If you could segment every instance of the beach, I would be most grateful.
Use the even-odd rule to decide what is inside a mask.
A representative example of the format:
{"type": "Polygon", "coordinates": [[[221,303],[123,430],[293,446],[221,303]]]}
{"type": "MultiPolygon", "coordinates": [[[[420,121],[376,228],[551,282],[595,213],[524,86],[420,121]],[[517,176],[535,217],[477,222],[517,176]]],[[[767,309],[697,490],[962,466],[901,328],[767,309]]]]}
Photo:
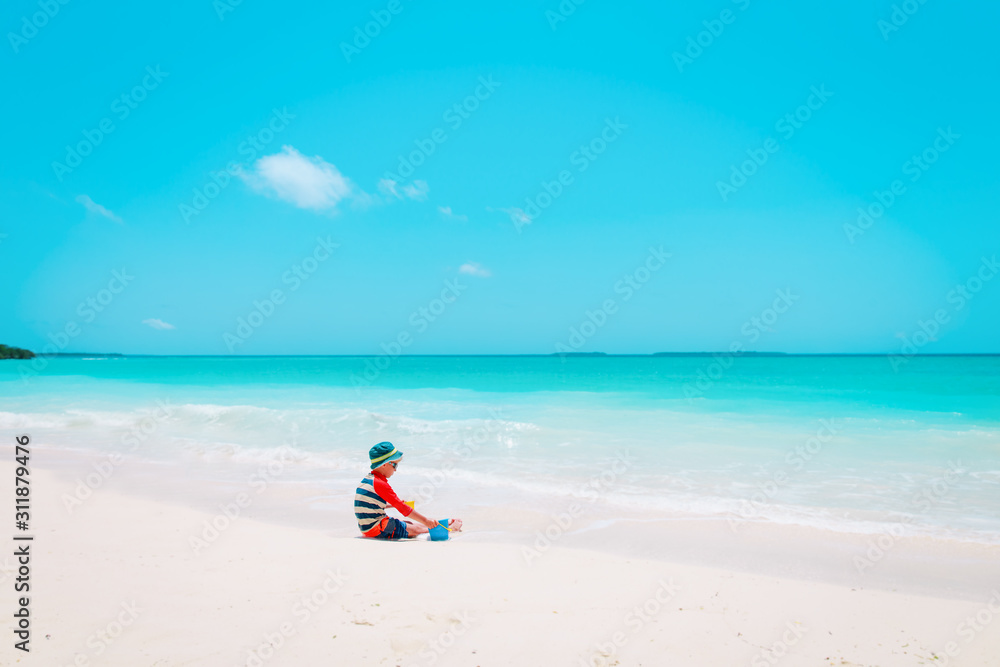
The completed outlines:
{"type": "MultiPolygon", "coordinates": [[[[217,513],[107,490],[97,492],[70,515],[59,500],[75,486],[64,474],[35,469],[32,474],[37,497],[31,606],[33,630],[30,656],[19,656],[5,647],[1,664],[162,666],[171,665],[310,665],[331,662],[355,665],[482,665],[548,664],[571,665],[994,665],[1000,650],[1000,632],[983,620],[1000,616],[1000,587],[962,596],[936,596],[700,566],[553,544],[526,559],[526,546],[475,539],[476,524],[450,542],[385,543],[358,539],[347,530],[304,529],[258,520],[249,511],[225,524],[217,513]],[[189,541],[214,521],[223,529],[196,554],[189,541]]],[[[937,568],[962,567],[962,559],[938,552],[937,568]]],[[[7,462],[1,468],[6,487],[14,469],[7,462]]],[[[11,618],[10,598],[4,596],[4,617],[11,618]]],[[[979,555],[998,561],[996,547],[979,555]]],[[[221,492],[216,498],[222,506],[233,501],[221,492]]]]}
{"type": "MultiPolygon", "coordinates": [[[[695,401],[684,395],[706,359],[400,359],[371,386],[351,386],[364,358],[183,358],[57,359],[26,382],[12,365],[3,367],[1,424],[8,454],[0,463],[0,496],[13,496],[15,436],[29,435],[31,493],[30,654],[15,650],[9,639],[0,650],[0,665],[313,665],[652,665],[995,665],[1000,648],[1000,514],[998,510],[995,358],[913,359],[911,377],[892,372],[884,358],[739,360],[695,401]],[[463,518],[466,528],[446,542],[361,540],[351,506],[355,488],[367,469],[367,448],[388,439],[405,452],[392,487],[427,515],[463,518]]],[[[6,549],[1,586],[9,592],[16,576],[13,549],[6,549]]],[[[5,593],[0,613],[11,620],[18,601],[5,593]]]]}

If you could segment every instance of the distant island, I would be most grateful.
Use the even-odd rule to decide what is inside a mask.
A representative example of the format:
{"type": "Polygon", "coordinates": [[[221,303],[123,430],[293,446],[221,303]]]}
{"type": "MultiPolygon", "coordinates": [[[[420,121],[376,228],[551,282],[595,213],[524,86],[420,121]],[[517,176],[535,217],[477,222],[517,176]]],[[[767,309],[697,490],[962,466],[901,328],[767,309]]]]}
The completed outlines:
{"type": "Polygon", "coordinates": [[[32,351],[16,347],[0,344],[0,359],[30,359],[36,356],[32,351]]]}
{"type": "MultiPolygon", "coordinates": [[[[82,352],[72,352],[70,353],[62,352],[52,353],[45,355],[48,357],[56,357],[54,356],[63,357],[123,357],[123,353],[104,353],[82,352]]],[[[159,355],[162,356],[172,356],[170,355],[159,355]]]]}
{"type": "MultiPolygon", "coordinates": [[[[735,353],[731,352],[657,352],[650,355],[656,357],[702,357],[715,356],[720,354],[727,355],[731,355],[735,353]]],[[[738,356],[749,357],[757,356],[761,357],[790,356],[785,352],[767,352],[743,351],[738,353],[738,356]]]]}
{"type": "MultiPolygon", "coordinates": [[[[704,351],[702,352],[658,352],[650,354],[641,353],[625,354],[610,354],[603,352],[559,352],[551,353],[550,356],[571,357],[594,357],[617,356],[640,357],[712,357],[720,355],[732,355],[732,352],[712,352],[704,351]]],[[[745,351],[740,353],[736,356],[742,356],[751,357],[755,356],[762,357],[770,357],[793,356],[783,352],[763,352],[745,351]]]]}

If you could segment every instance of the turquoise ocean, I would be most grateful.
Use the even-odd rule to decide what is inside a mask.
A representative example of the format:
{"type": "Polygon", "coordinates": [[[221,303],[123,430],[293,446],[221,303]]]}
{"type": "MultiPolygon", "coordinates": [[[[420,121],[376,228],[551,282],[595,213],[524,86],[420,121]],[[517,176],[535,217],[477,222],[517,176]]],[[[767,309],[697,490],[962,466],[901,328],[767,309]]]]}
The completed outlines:
{"type": "Polygon", "coordinates": [[[601,515],[789,524],[860,533],[882,532],[893,525],[907,533],[1000,544],[1000,356],[925,356],[909,358],[895,369],[886,356],[751,356],[747,357],[677,356],[197,357],[64,357],[0,362],[0,431],[33,436],[37,465],[74,453],[101,455],[115,451],[154,464],[192,465],[225,478],[229,469],[279,462],[283,483],[316,487],[315,503],[348,503],[367,463],[367,449],[378,441],[391,440],[406,455],[398,473],[403,496],[458,505],[529,508],[555,512],[573,498],[601,507],[601,515]]]}

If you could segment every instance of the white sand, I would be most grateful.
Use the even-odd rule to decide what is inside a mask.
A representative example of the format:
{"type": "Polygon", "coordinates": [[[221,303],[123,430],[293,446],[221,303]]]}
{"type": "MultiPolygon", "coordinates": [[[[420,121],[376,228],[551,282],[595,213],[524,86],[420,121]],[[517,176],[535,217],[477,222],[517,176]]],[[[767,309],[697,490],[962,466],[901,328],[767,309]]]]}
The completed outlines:
{"type": "MultiPolygon", "coordinates": [[[[32,650],[28,655],[12,648],[13,574],[0,573],[0,613],[4,619],[0,665],[204,666],[425,665],[485,666],[504,665],[789,665],[1000,665],[1000,598],[989,587],[955,596],[929,596],[714,568],[566,547],[562,540],[527,563],[522,545],[480,539],[475,520],[467,520],[467,532],[451,542],[384,543],[348,537],[354,526],[337,526],[332,532],[283,526],[242,515],[196,556],[189,542],[213,515],[191,508],[180,496],[168,503],[102,487],[70,515],[59,498],[73,487],[60,473],[36,469],[33,473],[32,650]]],[[[923,566],[953,579],[962,557],[927,550],[923,566]]],[[[0,497],[12,498],[13,466],[0,463],[0,497]]],[[[12,546],[12,513],[2,540],[12,546]]],[[[974,569],[981,563],[982,550],[965,566],[974,569]]],[[[996,548],[986,548],[985,556],[998,557],[996,548]]],[[[10,555],[0,565],[13,566],[10,555]]]]}

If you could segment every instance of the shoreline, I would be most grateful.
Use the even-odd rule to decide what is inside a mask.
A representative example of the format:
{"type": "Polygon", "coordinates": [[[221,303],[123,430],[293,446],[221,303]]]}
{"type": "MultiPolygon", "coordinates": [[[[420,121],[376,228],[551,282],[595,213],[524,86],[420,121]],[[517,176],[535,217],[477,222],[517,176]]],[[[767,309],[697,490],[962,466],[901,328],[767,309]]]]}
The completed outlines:
{"type": "MultiPolygon", "coordinates": [[[[463,541],[512,546],[528,551],[561,547],[594,552],[613,557],[638,557],[654,561],[723,568],[751,575],[784,577],[795,580],[972,600],[984,589],[1000,583],[1000,544],[932,536],[902,534],[890,526],[879,532],[853,532],[803,525],[748,520],[737,527],[726,517],[674,517],[650,516],[568,498],[558,510],[532,508],[525,502],[492,504],[489,496],[472,499],[446,486],[437,490],[437,497],[418,508],[432,515],[464,518],[467,528],[463,541]]],[[[338,539],[358,537],[352,506],[354,481],[332,492],[325,471],[310,470],[314,477],[289,479],[282,469],[255,463],[188,461],[157,462],[125,457],[102,478],[96,468],[108,464],[108,453],[58,450],[59,460],[38,465],[68,490],[61,495],[59,512],[75,517],[88,512],[89,496],[111,493],[219,516],[235,505],[240,518],[319,532],[338,539]],[[235,502],[243,494],[245,505],[235,502]]],[[[420,475],[398,481],[397,492],[413,491],[420,475]]]]}
{"type": "MultiPolygon", "coordinates": [[[[955,504],[955,494],[968,474],[951,463],[936,475],[898,490],[910,503],[879,507],[770,501],[770,495],[785,477],[782,469],[768,477],[742,481],[745,495],[703,493],[682,487],[684,471],[671,480],[667,494],[659,495],[647,479],[634,487],[621,475],[635,472],[631,454],[617,449],[614,458],[605,457],[562,478],[560,472],[535,477],[513,467],[502,473],[457,467],[442,451],[432,451],[431,455],[408,465],[400,492],[429,498],[440,497],[463,509],[474,497],[484,497],[484,504],[512,505],[526,512],[559,513],[575,502],[585,506],[588,521],[617,520],[724,523],[735,533],[764,526],[776,531],[798,529],[849,536],[879,536],[891,531],[891,538],[937,540],[1000,547],[1000,534],[992,523],[982,524],[982,512],[967,517],[954,513],[964,506],[955,504]],[[949,503],[949,515],[934,514],[945,502],[949,503]],[[769,490],[761,486],[776,479],[769,490]]],[[[246,484],[248,478],[272,476],[266,471],[277,464],[279,485],[302,485],[301,494],[331,499],[356,483],[365,471],[341,451],[326,452],[289,446],[287,441],[278,447],[263,448],[219,444],[211,448],[137,454],[135,449],[145,442],[146,435],[137,426],[120,437],[120,447],[101,449],[92,445],[68,447],[64,445],[47,446],[49,468],[83,478],[115,456],[136,474],[144,475],[151,486],[137,485],[139,494],[194,474],[208,487],[223,484],[246,484]]],[[[149,497],[172,499],[170,490],[149,497]]],[[[473,450],[458,450],[459,460],[473,450]]],[[[154,415],[142,424],[160,419],[154,415]]]]}

